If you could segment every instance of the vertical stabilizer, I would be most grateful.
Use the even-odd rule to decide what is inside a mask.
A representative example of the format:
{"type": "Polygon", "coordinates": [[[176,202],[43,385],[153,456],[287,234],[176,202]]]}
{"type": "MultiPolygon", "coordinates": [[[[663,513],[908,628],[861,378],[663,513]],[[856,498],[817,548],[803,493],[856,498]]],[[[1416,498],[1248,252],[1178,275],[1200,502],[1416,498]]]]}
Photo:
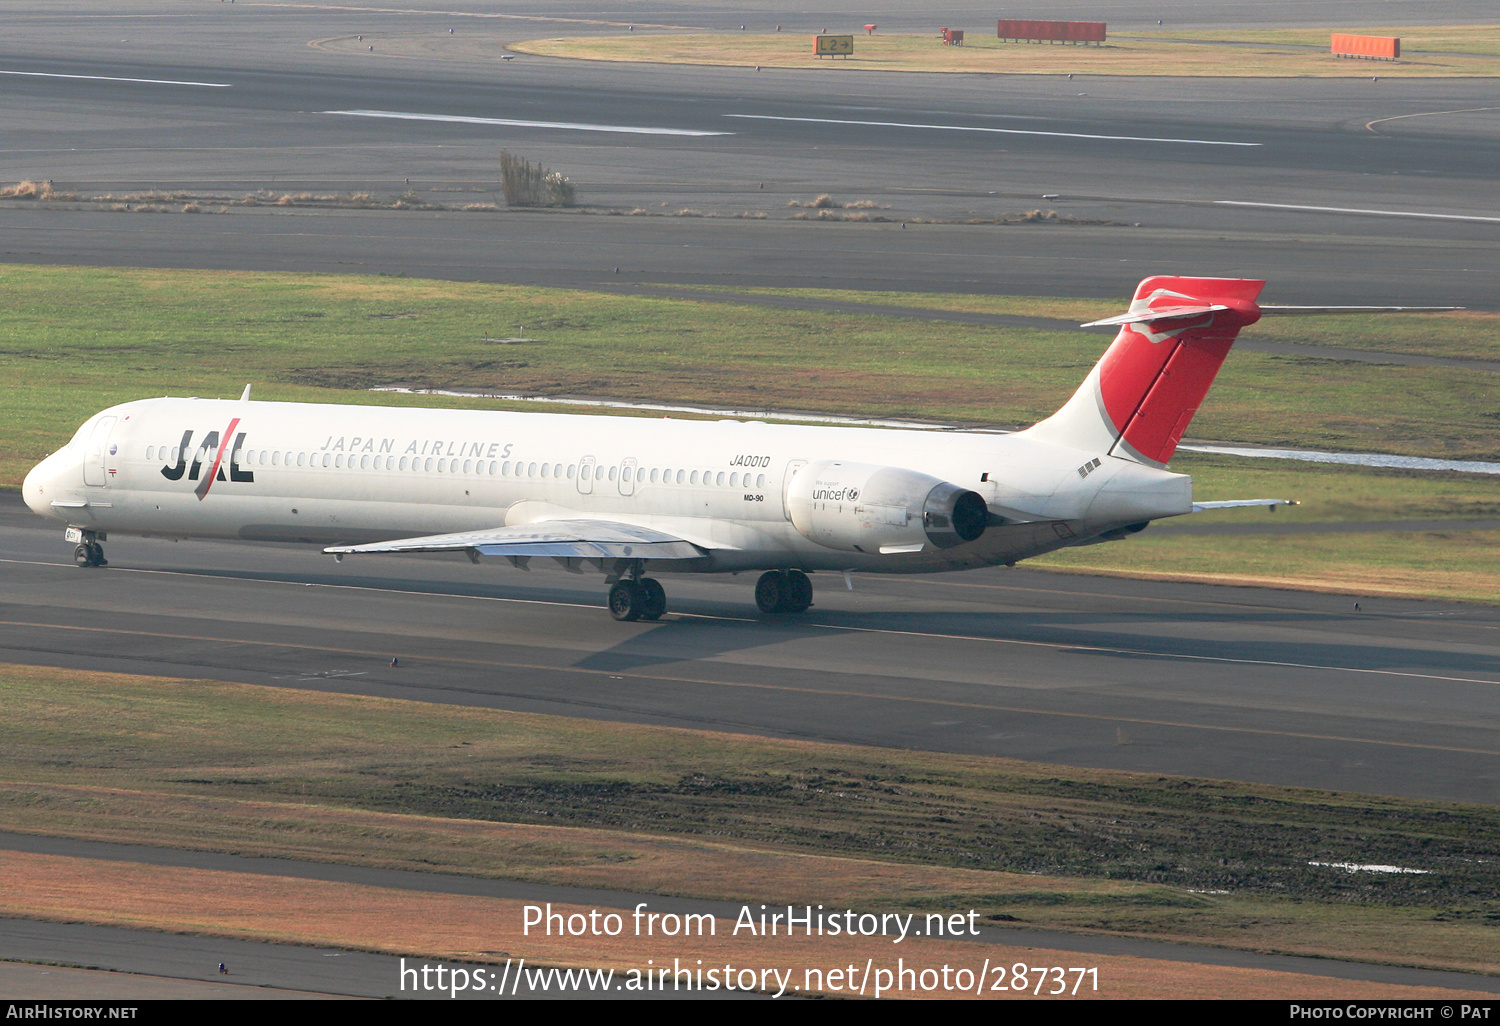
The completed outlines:
{"type": "Polygon", "coordinates": [[[1024,433],[1041,440],[1107,454],[1157,467],[1166,465],[1202,401],[1240,329],[1260,319],[1255,301],[1265,283],[1259,280],[1157,276],[1142,280],[1126,314],[1091,323],[1121,325],[1118,336],[1075,394],[1058,412],[1024,433]]]}

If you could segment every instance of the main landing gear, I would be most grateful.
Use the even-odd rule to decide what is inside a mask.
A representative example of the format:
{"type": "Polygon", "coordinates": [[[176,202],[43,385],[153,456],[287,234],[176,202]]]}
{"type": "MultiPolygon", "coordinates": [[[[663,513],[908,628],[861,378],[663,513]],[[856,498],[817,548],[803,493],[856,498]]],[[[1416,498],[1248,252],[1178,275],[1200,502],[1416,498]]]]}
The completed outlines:
{"type": "Polygon", "coordinates": [[[613,619],[624,621],[646,620],[656,621],[666,612],[666,597],[662,585],[653,578],[641,578],[636,580],[622,580],[613,585],[609,593],[608,604],[613,619]]]}
{"type": "MultiPolygon", "coordinates": [[[[812,605],[813,587],[808,575],[800,570],[768,571],[758,579],[755,589],[756,604],[763,613],[802,613],[812,605]]],[[[613,618],[620,621],[657,620],[666,612],[666,597],[662,585],[654,579],[643,577],[635,579],[621,579],[611,587],[608,598],[609,611],[613,618]]]]}
{"type": "Polygon", "coordinates": [[[812,605],[813,587],[807,574],[799,570],[784,571],[770,571],[762,575],[756,583],[755,597],[758,608],[764,613],[802,613],[812,605]]]}

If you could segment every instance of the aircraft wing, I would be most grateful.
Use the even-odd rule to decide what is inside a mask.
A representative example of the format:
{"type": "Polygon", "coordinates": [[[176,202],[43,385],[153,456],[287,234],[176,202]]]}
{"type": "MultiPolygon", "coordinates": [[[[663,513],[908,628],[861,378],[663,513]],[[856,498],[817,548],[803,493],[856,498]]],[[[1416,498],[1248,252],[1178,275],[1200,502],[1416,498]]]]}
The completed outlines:
{"type": "Polygon", "coordinates": [[[1192,512],[1197,513],[1221,509],[1251,507],[1269,507],[1273,513],[1276,506],[1287,505],[1299,505],[1301,501],[1295,500],[1271,499],[1249,499],[1245,500],[1231,500],[1200,502],[1194,502],[1192,512]]]}
{"type": "Polygon", "coordinates": [[[570,519],[551,520],[520,526],[398,539],[370,544],[326,547],[323,551],[338,557],[351,554],[463,551],[475,555],[502,557],[543,557],[597,559],[693,560],[704,557],[706,550],[690,542],[653,529],[606,520],[570,519]]]}

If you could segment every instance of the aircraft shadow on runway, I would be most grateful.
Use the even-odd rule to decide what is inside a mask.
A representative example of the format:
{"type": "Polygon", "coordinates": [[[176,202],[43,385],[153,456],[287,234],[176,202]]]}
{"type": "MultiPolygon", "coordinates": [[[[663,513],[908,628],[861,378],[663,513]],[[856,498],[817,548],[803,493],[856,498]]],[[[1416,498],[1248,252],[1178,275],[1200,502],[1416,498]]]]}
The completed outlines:
{"type": "MultiPolygon", "coordinates": [[[[957,645],[972,637],[976,642],[1015,641],[1053,645],[1069,654],[1096,660],[1156,661],[1185,660],[1203,665],[1205,677],[1215,674],[1209,667],[1259,665],[1270,675],[1288,668],[1362,670],[1475,678],[1500,676],[1500,657],[1413,646],[1360,644],[1357,637],[1346,643],[1290,642],[1273,638],[1235,641],[1215,637],[1215,627],[1294,622],[1309,627],[1307,614],[1195,614],[1168,618],[1184,630],[1202,629],[1201,637],[1151,636],[1102,629],[1100,620],[1161,623],[1162,614],[1114,612],[1101,614],[1047,612],[1003,615],[967,612],[831,613],[795,620],[762,619],[746,623],[743,610],[718,609],[704,602],[690,614],[666,620],[572,664],[581,669],[627,670],[704,659],[806,639],[827,639],[830,634],[892,632],[928,639],[952,638],[957,645]]],[[[997,663],[996,678],[1003,677],[1003,663],[997,663]]],[[[1411,687],[1436,684],[1412,680],[1411,687]]],[[[1326,622],[1337,623],[1341,617],[1325,616],[1326,622]]]]}

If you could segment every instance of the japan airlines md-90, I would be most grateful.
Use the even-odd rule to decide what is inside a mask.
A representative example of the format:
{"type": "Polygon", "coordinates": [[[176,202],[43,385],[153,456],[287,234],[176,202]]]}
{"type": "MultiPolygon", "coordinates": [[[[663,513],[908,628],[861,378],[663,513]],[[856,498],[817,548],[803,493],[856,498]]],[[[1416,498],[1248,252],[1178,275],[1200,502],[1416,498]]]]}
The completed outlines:
{"type": "Polygon", "coordinates": [[[215,400],[162,398],[130,402],[101,411],[25,477],[24,499],[35,512],[64,522],[79,566],[104,566],[102,543],[110,532],[174,538],[225,538],[318,544],[334,556],[455,551],[525,567],[530,559],[549,558],[573,571],[602,573],[609,584],[609,610],[618,620],[657,619],[666,610],[666,595],[652,573],[761,573],[754,599],[765,613],[802,613],[813,601],[809,572],[925,573],[1008,564],[1061,548],[1123,538],[1159,519],[1230,505],[1277,505],[1275,498],[1194,504],[1190,478],[1165,468],[1239,331],[1267,312],[1306,313],[1345,308],[1264,308],[1255,304],[1263,281],[1155,276],[1140,283],[1127,314],[1092,323],[1120,326],[1119,334],[1076,393],[1056,414],[1025,430],[1003,434],[803,426],[269,402],[215,400]]]}

